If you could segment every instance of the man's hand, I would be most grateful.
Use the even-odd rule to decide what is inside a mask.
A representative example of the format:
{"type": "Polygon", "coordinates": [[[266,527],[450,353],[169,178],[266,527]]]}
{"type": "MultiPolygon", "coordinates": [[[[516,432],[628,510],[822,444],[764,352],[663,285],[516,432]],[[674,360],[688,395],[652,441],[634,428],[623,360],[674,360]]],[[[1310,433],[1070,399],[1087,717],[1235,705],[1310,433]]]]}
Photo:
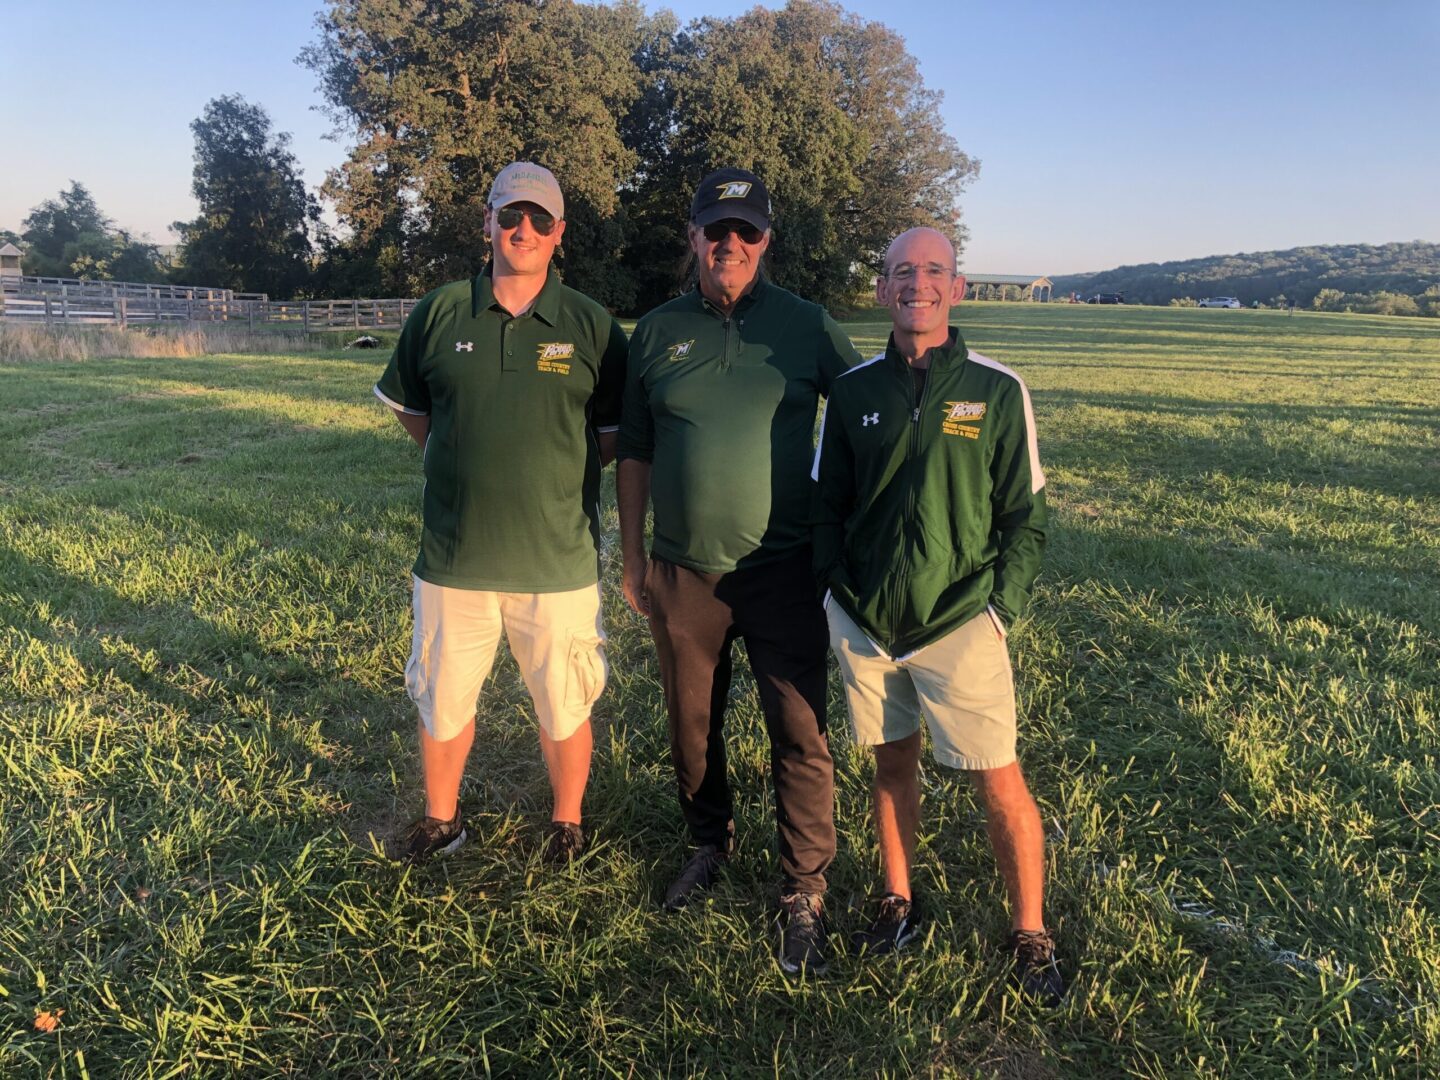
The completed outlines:
{"type": "Polygon", "coordinates": [[[644,586],[647,564],[644,560],[625,560],[622,571],[622,592],[626,601],[635,612],[648,618],[650,614],[650,602],[644,586]]]}
{"type": "Polygon", "coordinates": [[[648,617],[650,613],[649,599],[645,592],[644,583],[648,564],[644,542],[645,519],[650,497],[651,463],[632,459],[623,459],[617,466],[617,505],[621,538],[622,564],[622,592],[629,606],[640,615],[648,617]]]}

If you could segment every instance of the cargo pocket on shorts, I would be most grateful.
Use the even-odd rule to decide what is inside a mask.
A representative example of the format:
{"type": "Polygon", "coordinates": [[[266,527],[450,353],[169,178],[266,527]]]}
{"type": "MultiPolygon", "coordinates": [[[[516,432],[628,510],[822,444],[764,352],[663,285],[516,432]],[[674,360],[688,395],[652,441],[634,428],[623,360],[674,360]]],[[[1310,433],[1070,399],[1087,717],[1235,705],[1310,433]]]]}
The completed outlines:
{"type": "Polygon", "coordinates": [[[409,698],[423,711],[428,706],[431,689],[429,674],[429,641],[422,645],[418,653],[413,648],[405,669],[405,685],[409,698]]]}
{"type": "Polygon", "coordinates": [[[598,699],[605,685],[607,672],[603,640],[593,634],[572,634],[570,638],[565,699],[565,708],[578,711],[590,709],[598,699]]]}

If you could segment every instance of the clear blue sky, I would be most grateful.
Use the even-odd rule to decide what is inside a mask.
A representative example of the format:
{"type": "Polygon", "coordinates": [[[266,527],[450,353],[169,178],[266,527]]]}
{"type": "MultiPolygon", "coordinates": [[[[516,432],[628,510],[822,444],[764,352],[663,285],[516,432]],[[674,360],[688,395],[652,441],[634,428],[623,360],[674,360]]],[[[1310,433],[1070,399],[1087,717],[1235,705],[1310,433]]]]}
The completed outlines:
{"type": "MultiPolygon", "coordinates": [[[[984,166],[962,201],[972,237],[964,262],[974,272],[1055,274],[1202,255],[1327,243],[1440,239],[1440,7],[1438,0],[1254,0],[1248,3],[914,3],[850,0],[846,8],[903,34],[929,88],[944,91],[943,114],[952,136],[984,166]]],[[[17,228],[27,211],[74,179],[86,184],[116,223],[170,243],[169,223],[196,213],[189,191],[192,145],[189,123],[213,96],[236,91],[267,108],[278,130],[289,131],[309,185],[345,157],[345,145],[328,140],[313,75],[293,61],[313,38],[317,0],[253,0],[249,4],[0,0],[0,37],[7,120],[0,150],[0,227],[17,228]]],[[[738,0],[647,2],[652,11],[666,5],[683,18],[734,14],[756,5],[738,0]]]]}

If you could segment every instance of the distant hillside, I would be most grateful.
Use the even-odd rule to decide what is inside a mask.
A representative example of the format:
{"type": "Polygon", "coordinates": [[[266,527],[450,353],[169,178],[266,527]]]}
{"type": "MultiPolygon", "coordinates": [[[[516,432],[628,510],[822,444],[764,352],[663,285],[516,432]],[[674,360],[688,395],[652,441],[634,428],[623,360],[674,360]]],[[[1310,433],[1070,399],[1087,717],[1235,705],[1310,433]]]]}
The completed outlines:
{"type": "Polygon", "coordinates": [[[1440,243],[1414,241],[1374,245],[1326,245],[1121,267],[1103,272],[1053,277],[1055,295],[1121,292],[1130,303],[1162,304],[1217,295],[1235,296],[1246,306],[1257,300],[1266,305],[1293,300],[1301,306],[1331,309],[1379,310],[1401,314],[1440,314],[1440,243]]]}

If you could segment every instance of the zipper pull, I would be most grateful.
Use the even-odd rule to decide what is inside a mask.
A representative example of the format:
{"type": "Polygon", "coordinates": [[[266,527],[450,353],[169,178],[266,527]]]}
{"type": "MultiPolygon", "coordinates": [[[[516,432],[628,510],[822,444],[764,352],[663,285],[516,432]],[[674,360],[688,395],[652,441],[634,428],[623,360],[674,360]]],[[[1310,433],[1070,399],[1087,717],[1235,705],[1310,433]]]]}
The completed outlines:
{"type": "Polygon", "coordinates": [[[920,410],[918,406],[913,410],[912,417],[912,422],[918,423],[920,418],[920,410]]]}

